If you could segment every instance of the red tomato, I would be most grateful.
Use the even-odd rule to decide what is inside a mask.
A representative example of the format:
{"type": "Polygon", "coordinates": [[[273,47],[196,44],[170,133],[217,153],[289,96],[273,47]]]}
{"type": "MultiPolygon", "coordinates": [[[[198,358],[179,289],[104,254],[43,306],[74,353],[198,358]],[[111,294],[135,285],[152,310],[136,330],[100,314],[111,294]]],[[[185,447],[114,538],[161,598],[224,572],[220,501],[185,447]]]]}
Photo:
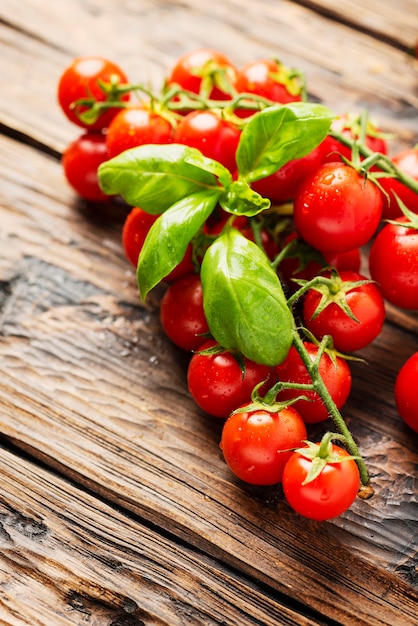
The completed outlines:
{"type": "MultiPolygon", "coordinates": [[[[334,360],[325,352],[320,359],[319,372],[325,385],[338,409],[342,407],[347,400],[351,390],[352,380],[350,369],[346,360],[335,355],[334,360]]],[[[326,420],[329,416],[328,412],[319,395],[313,391],[303,391],[295,389],[285,389],[277,395],[277,401],[287,401],[295,398],[300,395],[306,396],[309,400],[299,400],[292,405],[298,412],[306,423],[316,423],[326,420]]],[[[309,374],[296,349],[292,346],[285,361],[273,369],[281,382],[290,382],[309,385],[312,381],[309,374]]],[[[312,362],[314,362],[318,352],[318,346],[310,342],[303,342],[312,362]]]]}
{"type": "Polygon", "coordinates": [[[361,267],[361,256],[359,248],[355,248],[355,249],[339,253],[335,253],[329,252],[324,253],[324,257],[328,266],[336,268],[339,272],[348,270],[350,271],[359,272],[361,267]]]}
{"type": "MultiPolygon", "coordinates": [[[[303,305],[303,317],[305,325],[313,334],[316,338],[321,339],[325,335],[332,335],[334,346],[337,351],[349,353],[363,348],[370,344],[381,332],[385,318],[385,311],[384,300],[378,287],[372,281],[349,290],[345,294],[347,304],[356,319],[350,318],[339,305],[331,301],[315,318],[314,315],[321,300],[322,294],[313,288],[306,293],[303,305]]],[[[355,272],[347,271],[341,271],[340,276],[342,282],[364,280],[365,277],[355,272]]],[[[338,295],[332,291],[331,300],[338,295]]]]}
{"type": "MultiPolygon", "coordinates": [[[[150,214],[137,207],[133,207],[125,219],[122,231],[122,243],[125,255],[128,261],[137,269],[138,258],[149,230],[159,216],[150,214]]],[[[169,281],[174,281],[187,274],[194,272],[193,255],[193,249],[191,244],[186,250],[184,258],[178,266],[172,270],[165,280],[169,281]]]]}
{"type": "Polygon", "coordinates": [[[306,428],[302,419],[293,407],[288,407],[276,412],[272,412],[261,409],[251,410],[232,414],[224,424],[220,445],[226,462],[233,473],[242,480],[250,484],[263,485],[271,485],[280,483],[285,465],[292,453],[290,450],[300,446],[302,441],[307,437],[306,428]]]}
{"type": "Polygon", "coordinates": [[[137,267],[139,254],[143,246],[146,237],[151,227],[156,220],[158,216],[147,213],[138,207],[133,207],[125,219],[122,231],[122,243],[124,251],[126,257],[135,268],[137,267]]]}
{"type": "MultiPolygon", "coordinates": [[[[312,460],[304,457],[298,452],[294,452],[286,464],[283,473],[282,483],[284,494],[288,503],[296,512],[305,517],[319,521],[323,521],[337,517],[347,510],[354,501],[360,487],[360,478],[356,462],[351,459],[336,463],[327,463],[318,477],[304,485],[303,483],[307,476],[312,465],[312,460]]],[[[349,456],[345,450],[332,444],[333,452],[341,456],[349,456]]]]}
{"type": "Polygon", "coordinates": [[[268,198],[273,202],[281,203],[294,198],[297,190],[302,181],[309,175],[313,174],[319,167],[323,160],[323,146],[320,144],[306,156],[296,159],[290,161],[274,173],[251,184],[252,188],[261,195],[268,198]]]}
{"type": "MultiPolygon", "coordinates": [[[[238,407],[250,401],[252,392],[255,386],[268,378],[270,371],[268,366],[258,364],[245,358],[245,375],[241,369],[239,363],[231,352],[226,351],[215,355],[194,354],[190,361],[187,374],[188,386],[191,395],[198,406],[211,415],[222,418],[226,418],[238,407]]],[[[217,344],[213,340],[202,345],[200,350],[204,350],[217,344]]]]}
{"type": "MultiPolygon", "coordinates": [[[[105,83],[108,87],[112,84],[120,85],[128,82],[125,73],[114,63],[99,56],[85,56],[74,59],[61,76],[58,83],[58,101],[64,113],[71,122],[80,126],[96,130],[106,128],[112,119],[120,109],[116,107],[107,109],[96,122],[90,125],[80,120],[79,114],[87,110],[87,106],[75,106],[76,101],[84,98],[93,98],[101,103],[109,98],[98,83],[105,83]]],[[[120,101],[128,101],[130,97],[129,92],[120,97],[120,101]]],[[[115,95],[111,95],[112,101],[119,98],[115,95]]]]}
{"type": "Polygon", "coordinates": [[[222,119],[218,113],[210,110],[197,110],[189,113],[180,121],[174,131],[172,139],[173,143],[180,143],[198,149],[207,157],[217,160],[233,173],[236,169],[236,159],[235,157],[240,137],[240,131],[238,127],[231,123],[222,119]]]}
{"type": "Polygon", "coordinates": [[[394,305],[404,309],[418,310],[418,228],[410,228],[402,225],[410,221],[405,217],[398,217],[395,222],[385,225],[374,240],[370,249],[369,260],[369,267],[371,276],[379,285],[384,298],[394,305]]]}
{"type": "Polygon", "coordinates": [[[402,366],[397,376],[395,383],[394,393],[396,405],[400,416],[408,426],[416,432],[418,432],[418,395],[417,391],[418,383],[418,351],[409,357],[402,366]]]}
{"type": "Polygon", "coordinates": [[[114,157],[126,150],[144,144],[166,144],[171,142],[172,126],[168,120],[153,112],[149,108],[138,106],[133,106],[128,108],[120,110],[110,124],[107,133],[107,142],[110,158],[114,157]]]}
{"type": "MultiPolygon", "coordinates": [[[[400,182],[399,180],[391,178],[380,178],[379,181],[383,188],[388,193],[388,197],[383,195],[383,206],[382,215],[383,219],[395,219],[403,214],[402,213],[395,196],[395,193],[410,211],[418,214],[418,194],[400,182]]],[[[411,177],[418,181],[418,146],[407,149],[395,155],[391,159],[396,166],[411,177]]]]}
{"type": "Polygon", "coordinates": [[[189,274],[172,283],[168,288],[163,297],[160,304],[160,318],[163,329],[172,342],[184,350],[189,351],[196,351],[207,341],[207,337],[201,336],[209,331],[203,307],[203,295],[200,277],[196,274],[189,274]]]}
{"type": "Polygon", "coordinates": [[[168,76],[166,81],[168,85],[176,83],[184,89],[197,94],[207,90],[206,96],[212,99],[225,100],[231,97],[229,89],[235,82],[236,70],[235,66],[227,56],[219,51],[208,48],[202,48],[188,52],[179,58],[168,76]],[[228,87],[225,91],[225,82],[228,87]]]}
{"type": "MultiPolygon", "coordinates": [[[[258,60],[252,61],[243,66],[238,72],[235,84],[236,90],[240,93],[249,93],[257,95],[277,103],[284,104],[302,99],[302,86],[300,78],[295,73],[293,69],[286,68],[280,61],[270,58],[263,58],[258,60]]],[[[251,115],[252,111],[247,111],[239,110],[239,115],[244,116],[251,115]]]]}
{"type": "Polygon", "coordinates": [[[350,166],[342,163],[335,162],[322,165],[317,171],[302,182],[296,194],[294,204],[294,219],[296,228],[302,238],[315,248],[323,252],[343,252],[360,247],[367,243],[374,234],[380,222],[382,207],[382,195],[377,186],[365,178],[350,166]]]}
{"type": "Polygon", "coordinates": [[[99,166],[109,158],[104,134],[97,132],[87,131],[74,141],[68,145],[63,154],[62,159],[63,170],[68,182],[79,195],[87,200],[98,202],[107,200],[109,197],[101,189],[99,185],[97,171],[99,166]]]}
{"type": "MultiPolygon", "coordinates": [[[[357,116],[352,116],[347,114],[343,114],[332,123],[332,129],[341,133],[351,139],[359,138],[361,130],[361,118],[357,116]]],[[[340,156],[342,156],[349,160],[352,160],[352,150],[333,137],[328,136],[323,143],[324,153],[325,154],[323,162],[330,162],[341,161],[340,156]]],[[[384,154],[388,152],[386,141],[379,129],[375,124],[369,121],[366,128],[365,145],[374,152],[378,152],[384,154]]]]}

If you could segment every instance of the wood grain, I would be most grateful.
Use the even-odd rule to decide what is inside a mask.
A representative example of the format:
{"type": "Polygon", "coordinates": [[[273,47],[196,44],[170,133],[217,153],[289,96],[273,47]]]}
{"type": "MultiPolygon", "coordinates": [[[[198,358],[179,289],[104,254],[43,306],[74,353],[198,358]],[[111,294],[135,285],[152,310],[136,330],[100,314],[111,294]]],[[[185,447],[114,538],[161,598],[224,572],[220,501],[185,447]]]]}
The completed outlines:
{"type": "MultiPolygon", "coordinates": [[[[392,392],[396,371],[411,352],[417,349],[417,316],[388,306],[388,321],[380,338],[360,355],[367,361],[352,363],[354,386],[345,414],[370,469],[376,494],[369,502],[357,501],[344,516],[323,525],[299,518],[289,510],[279,489],[248,488],[231,476],[218,449],[222,424],[198,411],[187,392],[186,375],[188,357],[171,345],[160,329],[158,306],[164,287],[155,290],[146,304],[139,301],[134,275],[123,254],[119,235],[128,208],[118,202],[96,207],[77,199],[64,180],[58,157],[68,141],[80,132],[63,118],[55,102],[56,80],[72,56],[88,53],[106,54],[126,66],[133,77],[158,82],[176,57],[187,49],[208,45],[224,50],[239,64],[258,56],[274,54],[307,71],[311,95],[338,110],[367,106],[396,137],[391,144],[393,151],[418,140],[416,64],[406,52],[414,28],[410,1],[400,0],[405,11],[395,11],[390,2],[371,3],[361,12],[357,0],[348,1],[336,11],[328,2],[257,2],[215,1],[209,6],[192,0],[151,2],[75,0],[2,2],[0,70],[10,89],[0,103],[0,180],[0,439],[4,447],[0,451],[0,621],[10,626],[84,623],[126,626],[194,624],[245,626],[252,624],[402,626],[417,625],[418,582],[417,439],[398,417],[392,392]]],[[[321,435],[322,425],[311,430],[312,437],[321,435]]]]}
{"type": "MultiPolygon", "coordinates": [[[[381,624],[382,602],[388,625],[392,616],[386,604],[393,602],[390,589],[383,599],[377,591],[387,578],[386,569],[398,572],[397,583],[405,594],[414,565],[416,542],[413,510],[416,452],[408,447],[409,440],[389,440],[381,435],[379,408],[367,413],[367,424],[351,424],[380,489],[392,482],[400,487],[393,496],[393,515],[388,495],[357,503],[347,515],[324,528],[292,516],[277,491],[259,492],[246,489],[231,478],[221,458],[218,447],[220,425],[198,414],[188,395],[185,383],[185,361],[161,334],[157,313],[158,299],[146,309],[138,300],[132,279],[127,281],[126,264],[121,255],[116,224],[111,222],[88,230],[83,214],[72,206],[53,212],[62,190],[59,164],[46,156],[27,154],[31,149],[9,140],[1,171],[17,201],[2,210],[7,217],[2,235],[8,241],[14,240],[14,253],[6,265],[0,352],[4,371],[0,385],[3,436],[39,460],[108,501],[127,510],[240,571],[280,593],[295,596],[313,611],[346,620],[361,597],[362,605],[370,604],[367,624],[381,624]],[[49,199],[33,193],[45,164],[54,175],[48,176],[49,199]],[[341,584],[347,595],[336,608],[332,600],[341,584]],[[346,565],[343,572],[334,573],[335,553],[346,565]],[[56,236],[64,218],[66,237],[56,236]],[[238,537],[230,532],[236,525],[240,530],[238,537]],[[396,455],[389,466],[388,457],[394,450],[396,455]]],[[[414,615],[415,603],[405,601],[403,608],[408,624],[414,615]]],[[[364,407],[355,407],[356,394],[352,410],[363,415],[364,407]]]]}
{"type": "Polygon", "coordinates": [[[0,447],[1,457],[2,493],[0,499],[0,536],[2,548],[0,559],[0,576],[3,583],[0,589],[0,618],[2,624],[25,623],[35,626],[39,624],[119,624],[123,626],[157,625],[180,626],[199,623],[211,626],[228,623],[274,626],[280,619],[285,624],[325,624],[319,615],[302,616],[295,607],[283,605],[279,597],[271,598],[262,587],[231,570],[202,552],[189,547],[168,533],[157,532],[134,517],[128,517],[114,507],[103,504],[95,497],[0,447]],[[16,621],[9,621],[12,613],[16,621]]]}

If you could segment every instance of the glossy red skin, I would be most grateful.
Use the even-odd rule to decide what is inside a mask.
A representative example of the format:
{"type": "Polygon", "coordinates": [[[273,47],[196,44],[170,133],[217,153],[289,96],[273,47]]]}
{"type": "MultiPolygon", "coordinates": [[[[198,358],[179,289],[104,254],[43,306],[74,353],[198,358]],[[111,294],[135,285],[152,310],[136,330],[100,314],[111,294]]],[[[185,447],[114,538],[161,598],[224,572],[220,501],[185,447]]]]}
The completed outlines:
{"type": "MultiPolygon", "coordinates": [[[[208,414],[225,419],[238,407],[250,401],[253,387],[268,378],[271,369],[267,366],[258,364],[245,358],[246,371],[244,377],[239,365],[233,355],[229,352],[224,352],[220,354],[208,356],[196,353],[192,357],[189,364],[187,376],[189,390],[196,404],[208,414]]],[[[214,345],[214,341],[210,341],[201,346],[202,350],[214,345]]]]}
{"type": "Polygon", "coordinates": [[[243,66],[238,72],[235,85],[236,90],[240,93],[250,93],[258,95],[277,103],[285,104],[291,102],[300,101],[302,97],[300,92],[294,95],[290,93],[285,84],[281,83],[275,75],[280,69],[277,62],[273,59],[263,58],[258,60],[252,61],[243,66]]]}
{"type": "Polygon", "coordinates": [[[171,341],[184,350],[189,351],[196,351],[207,341],[207,337],[199,336],[209,332],[209,330],[203,307],[203,294],[200,276],[196,274],[189,274],[172,283],[168,288],[163,297],[160,304],[160,319],[164,331],[171,341]]]}
{"type": "Polygon", "coordinates": [[[371,277],[378,283],[384,298],[389,302],[403,309],[418,310],[418,229],[404,227],[403,223],[408,220],[404,217],[400,217],[395,220],[396,224],[386,224],[378,234],[370,249],[369,258],[369,266],[371,277]]]}
{"type": "Polygon", "coordinates": [[[313,175],[309,176],[301,183],[294,200],[294,220],[296,229],[302,238],[315,248],[323,252],[343,252],[366,245],[375,233],[380,222],[382,207],[382,193],[370,180],[366,180],[351,167],[341,163],[335,162],[322,165],[313,175]]]}
{"type": "MultiPolygon", "coordinates": [[[[302,484],[306,477],[313,462],[301,456],[298,452],[294,452],[286,464],[283,474],[282,482],[284,494],[289,505],[298,513],[304,517],[319,521],[323,521],[337,517],[346,511],[353,503],[360,487],[359,471],[354,460],[347,460],[339,463],[327,464],[319,476],[311,482],[304,485],[302,484]]],[[[333,445],[333,450],[341,456],[348,456],[347,452],[341,448],[333,445]]]]}
{"type": "MultiPolygon", "coordinates": [[[[319,372],[336,406],[339,410],[348,399],[352,384],[352,377],[347,361],[337,356],[335,358],[335,364],[325,352],[320,359],[319,372]]],[[[292,405],[301,416],[305,423],[309,424],[321,422],[329,418],[329,414],[319,395],[313,391],[302,391],[295,389],[284,389],[277,397],[278,401],[293,399],[300,395],[305,395],[309,400],[299,400],[292,405]]],[[[311,384],[311,378],[306,368],[294,346],[292,346],[285,361],[273,369],[281,382],[293,382],[305,384],[311,384]]],[[[305,342],[305,347],[313,363],[318,353],[318,346],[309,342],[305,342]]]]}
{"type": "MultiPolygon", "coordinates": [[[[416,193],[396,179],[390,178],[381,178],[379,181],[383,188],[388,193],[389,198],[383,195],[383,204],[382,215],[383,219],[395,219],[403,214],[402,213],[394,194],[396,194],[409,210],[418,214],[418,193],[416,193]]],[[[418,147],[414,147],[403,151],[392,157],[393,163],[411,177],[418,181],[418,147]]]]}
{"type": "Polygon", "coordinates": [[[292,453],[288,451],[302,445],[302,441],[307,439],[306,428],[302,419],[293,407],[288,407],[278,412],[270,412],[263,410],[250,411],[231,415],[224,424],[220,445],[227,465],[236,476],[247,483],[259,485],[273,485],[281,482],[284,468],[292,453]]]}
{"type": "MultiPolygon", "coordinates": [[[[199,95],[202,81],[201,77],[196,75],[196,70],[201,70],[209,61],[218,67],[224,69],[229,77],[231,84],[235,83],[235,78],[237,70],[231,60],[224,54],[216,50],[209,48],[200,48],[186,53],[179,58],[169,74],[166,81],[168,85],[176,83],[185,89],[199,95]]],[[[217,99],[221,100],[230,99],[231,96],[214,86],[208,96],[212,99],[217,99]]]]}
{"type": "Polygon", "coordinates": [[[150,229],[158,216],[147,213],[138,207],[134,207],[128,214],[125,220],[122,230],[122,243],[125,255],[132,265],[136,268],[137,266],[139,254],[143,246],[146,237],[150,229]]]}
{"type": "Polygon", "coordinates": [[[418,395],[417,391],[418,381],[418,352],[414,352],[404,363],[399,371],[395,382],[394,393],[396,405],[400,416],[408,426],[416,432],[418,432],[418,395]]]}
{"type": "Polygon", "coordinates": [[[222,164],[232,172],[236,172],[236,159],[235,157],[240,137],[240,131],[237,126],[222,119],[216,112],[207,110],[197,110],[187,114],[178,124],[174,131],[172,139],[173,143],[180,143],[198,149],[207,157],[214,159],[222,164]]]}
{"type": "Polygon", "coordinates": [[[308,176],[313,174],[319,168],[323,161],[323,147],[321,143],[318,147],[313,150],[307,155],[298,159],[291,160],[281,168],[274,173],[251,184],[252,188],[264,197],[269,198],[272,202],[281,203],[294,199],[298,188],[304,179],[308,176]]]}
{"type": "Polygon", "coordinates": [[[172,126],[169,121],[146,108],[138,106],[132,107],[120,110],[110,124],[107,133],[107,142],[109,153],[109,157],[113,158],[125,150],[146,144],[166,144],[171,142],[172,126]]]}
{"type": "MultiPolygon", "coordinates": [[[[139,255],[147,235],[151,227],[159,216],[150,214],[137,207],[133,207],[126,217],[122,230],[122,244],[126,258],[136,269],[139,255]]],[[[176,280],[187,274],[194,272],[193,255],[193,250],[190,244],[186,250],[184,258],[178,266],[172,270],[165,280],[169,282],[176,280]]]]}
{"type": "MultiPolygon", "coordinates": [[[[128,82],[126,75],[116,64],[100,56],[85,56],[74,59],[61,75],[58,83],[57,98],[63,112],[72,123],[91,130],[97,130],[106,128],[115,115],[119,112],[120,108],[115,107],[104,112],[94,124],[87,124],[78,118],[77,112],[72,106],[74,102],[82,98],[94,97],[98,102],[106,99],[105,95],[98,85],[98,80],[108,84],[113,76],[117,76],[121,85],[128,82]]],[[[125,102],[129,101],[130,97],[129,92],[120,99],[125,102]]],[[[86,107],[80,107],[79,112],[85,111],[86,107]]]]}
{"type": "MultiPolygon", "coordinates": [[[[324,335],[328,334],[332,336],[336,350],[344,353],[348,353],[362,349],[371,343],[381,332],[385,318],[385,309],[384,300],[377,285],[371,282],[347,291],[347,303],[358,321],[351,319],[337,304],[332,303],[313,319],[312,318],[322,296],[312,288],[306,293],[303,304],[303,317],[305,326],[310,330],[317,339],[321,339],[324,335]]],[[[366,277],[354,272],[343,271],[339,274],[343,280],[353,281],[362,280],[366,277]]]]}
{"type": "Polygon", "coordinates": [[[108,159],[108,154],[105,136],[99,132],[86,131],[74,141],[69,144],[63,153],[62,160],[63,170],[68,182],[78,195],[89,201],[100,202],[107,200],[110,197],[103,193],[99,185],[97,171],[99,166],[108,159]]]}

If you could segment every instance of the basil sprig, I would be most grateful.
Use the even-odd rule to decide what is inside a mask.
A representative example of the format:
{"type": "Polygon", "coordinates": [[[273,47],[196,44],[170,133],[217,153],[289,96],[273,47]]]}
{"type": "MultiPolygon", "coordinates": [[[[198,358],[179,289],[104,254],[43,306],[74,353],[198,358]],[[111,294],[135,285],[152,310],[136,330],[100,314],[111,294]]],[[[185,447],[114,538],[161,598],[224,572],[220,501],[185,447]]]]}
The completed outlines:
{"type": "MultiPolygon", "coordinates": [[[[327,136],[334,115],[325,107],[314,103],[297,102],[286,105],[273,105],[252,116],[243,129],[237,152],[237,176],[234,180],[229,171],[218,162],[203,156],[198,150],[178,144],[146,145],[131,149],[102,164],[99,169],[99,179],[103,191],[110,195],[120,194],[128,204],[138,206],[151,214],[161,214],[149,232],[139,258],[137,272],[139,292],[143,299],[181,261],[188,246],[217,205],[233,215],[255,216],[269,207],[270,202],[251,189],[250,183],[271,174],[291,160],[305,156],[327,136]]],[[[239,351],[246,357],[263,364],[274,365],[284,360],[292,342],[292,318],[280,282],[265,253],[256,245],[228,226],[206,251],[202,263],[201,272],[205,312],[212,335],[223,347],[239,351]]]]}

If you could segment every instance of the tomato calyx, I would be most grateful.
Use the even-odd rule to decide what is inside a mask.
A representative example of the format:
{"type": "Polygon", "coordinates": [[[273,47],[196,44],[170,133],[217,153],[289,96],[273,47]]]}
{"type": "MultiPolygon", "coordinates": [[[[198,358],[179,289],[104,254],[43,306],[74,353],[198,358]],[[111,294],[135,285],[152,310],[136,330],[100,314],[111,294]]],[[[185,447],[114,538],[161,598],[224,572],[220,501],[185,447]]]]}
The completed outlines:
{"type": "Polygon", "coordinates": [[[298,279],[294,279],[302,288],[288,300],[293,302],[309,289],[312,289],[321,294],[321,298],[313,314],[311,319],[315,319],[325,308],[332,304],[336,304],[347,316],[357,322],[359,321],[355,316],[347,302],[347,293],[352,290],[367,284],[375,282],[370,279],[364,279],[351,281],[342,279],[339,273],[335,268],[331,268],[330,272],[330,276],[317,276],[313,279],[309,281],[298,279]]]}
{"type": "Polygon", "coordinates": [[[374,172],[370,175],[373,183],[378,184],[378,179],[382,177],[393,177],[397,179],[407,187],[418,195],[418,181],[398,167],[388,156],[382,153],[375,152],[366,146],[364,142],[349,137],[343,133],[331,129],[328,134],[332,137],[351,149],[355,146],[358,151],[365,159],[361,163],[361,169],[369,169],[373,166],[377,166],[381,172],[374,172]]]}
{"type": "Polygon", "coordinates": [[[240,407],[233,411],[233,414],[242,412],[262,410],[271,413],[278,413],[282,410],[287,408],[299,400],[311,401],[306,395],[298,395],[297,397],[283,401],[277,401],[277,396],[283,389],[287,388],[310,391],[314,389],[314,384],[290,383],[278,381],[268,390],[264,396],[259,395],[259,389],[265,388],[268,378],[255,386],[251,395],[251,402],[244,407],[240,407]]]}
{"type": "Polygon", "coordinates": [[[195,76],[201,78],[200,90],[199,95],[204,98],[208,99],[214,88],[232,97],[236,94],[233,84],[235,76],[233,69],[231,67],[220,64],[215,59],[210,59],[199,67],[191,68],[190,73],[195,76]]]}
{"type": "MultiPolygon", "coordinates": [[[[192,352],[199,354],[203,356],[214,356],[228,352],[234,358],[238,365],[241,371],[242,378],[244,378],[246,373],[246,367],[245,358],[243,354],[237,350],[229,349],[224,347],[213,339],[212,335],[208,332],[201,336],[213,341],[213,345],[192,352]]],[[[263,386],[267,381],[265,380],[255,387],[257,389],[263,386]]]]}
{"type": "Polygon", "coordinates": [[[310,469],[302,485],[306,485],[316,479],[321,473],[327,464],[333,464],[340,463],[351,460],[357,461],[361,458],[356,455],[341,455],[334,452],[332,444],[333,439],[346,444],[346,436],[336,433],[326,432],[322,438],[319,444],[308,441],[304,441],[307,447],[298,448],[294,450],[303,457],[312,461],[310,469]]]}
{"type": "Polygon", "coordinates": [[[90,93],[85,97],[75,100],[70,106],[82,122],[88,126],[94,124],[100,117],[103,113],[109,109],[117,107],[122,108],[129,106],[129,102],[122,101],[123,96],[129,93],[133,90],[131,85],[127,83],[122,83],[119,76],[115,74],[111,76],[109,81],[104,81],[97,78],[97,85],[105,96],[105,99],[100,101],[90,93]]]}
{"type": "Polygon", "coordinates": [[[298,69],[294,68],[287,68],[278,58],[273,58],[273,60],[277,65],[277,71],[268,73],[273,81],[278,83],[284,86],[290,95],[295,96],[301,96],[302,100],[306,100],[306,79],[304,73],[298,69]]]}

